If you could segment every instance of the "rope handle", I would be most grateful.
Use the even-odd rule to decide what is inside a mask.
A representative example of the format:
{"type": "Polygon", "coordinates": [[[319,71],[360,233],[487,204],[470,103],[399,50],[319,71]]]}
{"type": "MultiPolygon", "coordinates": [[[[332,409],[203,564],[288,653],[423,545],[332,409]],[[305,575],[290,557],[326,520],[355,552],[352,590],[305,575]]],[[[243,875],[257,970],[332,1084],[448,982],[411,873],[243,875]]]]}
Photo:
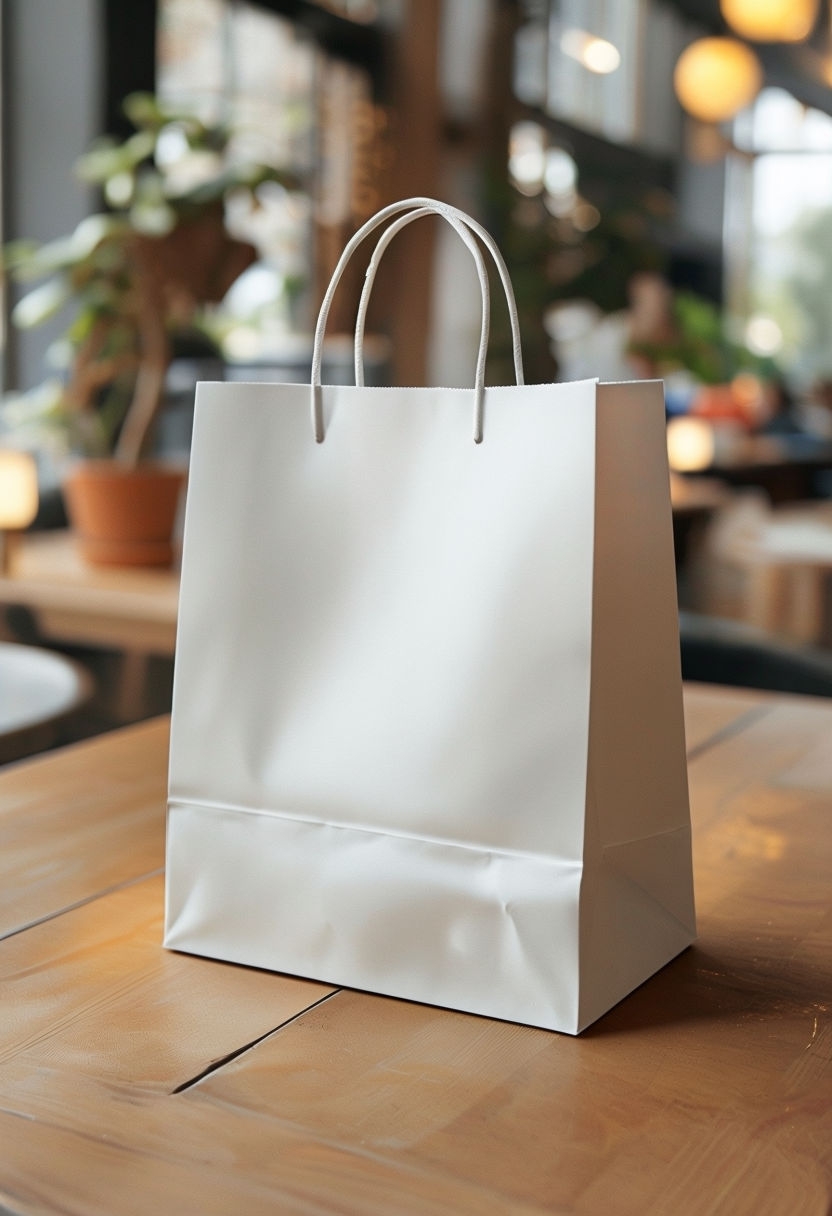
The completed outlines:
{"type": "MultiPolygon", "coordinates": [[[[415,220],[436,213],[433,208],[420,208],[396,219],[382,234],[378,241],[367,269],[356,319],[354,353],[355,385],[364,386],[364,371],[363,350],[366,316],[378,266],[390,242],[402,229],[415,220]]],[[[485,380],[485,368],[490,327],[490,292],[487,274],[481,251],[475,239],[466,225],[451,216],[448,221],[460,237],[472,255],[479,280],[482,301],[480,338],[475,375],[475,387],[478,397],[478,412],[480,412],[485,380]]]]}
{"type": "MultiPolygon", "coordinates": [[[[440,215],[458,231],[464,225],[474,245],[472,234],[479,237],[494,260],[505,292],[511,324],[516,384],[523,385],[522,355],[517,311],[509,275],[504,261],[494,240],[482,226],[461,210],[435,199],[416,197],[388,205],[368,220],[348,242],[336,266],[321,305],[314,338],[311,381],[311,410],[315,442],[323,443],[324,433],[321,382],[322,353],[324,333],[335,292],[352,254],[370,233],[389,219],[404,212],[434,213],[440,215]]],[[[483,435],[483,385],[475,385],[474,442],[481,443],[483,435]]],[[[487,275],[480,276],[481,256],[477,250],[477,268],[482,291],[484,322],[487,344],[487,325],[490,314],[487,275]]],[[[477,368],[479,373],[481,361],[484,382],[484,350],[480,351],[477,368]]],[[[473,255],[472,244],[466,243],[473,255]]]]}

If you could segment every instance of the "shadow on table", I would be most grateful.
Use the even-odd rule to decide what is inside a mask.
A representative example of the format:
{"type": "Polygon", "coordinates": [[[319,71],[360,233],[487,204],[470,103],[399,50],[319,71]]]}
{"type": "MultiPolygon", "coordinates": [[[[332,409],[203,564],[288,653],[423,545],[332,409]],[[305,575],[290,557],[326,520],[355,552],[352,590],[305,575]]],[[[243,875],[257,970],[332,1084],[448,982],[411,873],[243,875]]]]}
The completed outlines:
{"type": "Polygon", "coordinates": [[[664,1025],[680,1025],[690,1022],[715,1021],[738,1023],[749,1021],[757,1022],[817,1011],[823,993],[832,991],[832,963],[825,968],[788,957],[788,942],[783,941],[783,956],[760,957],[761,946],[759,940],[748,940],[731,949],[714,949],[697,943],[690,947],[632,993],[580,1036],[584,1039],[638,1032],[664,1025]]]}

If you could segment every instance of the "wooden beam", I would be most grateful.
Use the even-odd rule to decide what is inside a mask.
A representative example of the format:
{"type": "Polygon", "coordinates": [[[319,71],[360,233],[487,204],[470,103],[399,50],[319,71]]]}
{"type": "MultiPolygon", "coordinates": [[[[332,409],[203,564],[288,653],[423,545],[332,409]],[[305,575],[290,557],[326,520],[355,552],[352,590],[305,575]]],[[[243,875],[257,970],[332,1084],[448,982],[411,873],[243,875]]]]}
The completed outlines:
{"type": "MultiPolygon", "coordinates": [[[[442,119],[438,76],[439,40],[442,0],[409,0],[394,51],[393,90],[396,160],[391,179],[391,197],[436,196],[439,174],[442,119]]],[[[391,266],[386,269],[384,299],[391,338],[394,382],[401,385],[425,384],[436,233],[435,221],[415,223],[400,236],[390,250],[391,266]]]]}

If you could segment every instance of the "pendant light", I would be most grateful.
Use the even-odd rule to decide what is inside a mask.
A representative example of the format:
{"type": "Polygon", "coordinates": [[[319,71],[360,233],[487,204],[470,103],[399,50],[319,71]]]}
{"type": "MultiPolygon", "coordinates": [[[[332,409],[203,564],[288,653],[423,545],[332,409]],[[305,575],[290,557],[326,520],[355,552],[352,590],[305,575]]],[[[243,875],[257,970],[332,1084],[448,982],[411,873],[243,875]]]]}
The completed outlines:
{"type": "Polygon", "coordinates": [[[685,49],[677,62],[674,74],[674,87],[681,104],[694,117],[704,122],[717,123],[730,119],[754,99],[763,84],[763,70],[757,57],[751,49],[736,39],[721,37],[705,37],[694,42],[685,49]]]}
{"type": "Polygon", "coordinates": [[[723,18],[736,33],[742,37],[761,42],[797,42],[806,39],[812,31],[817,20],[819,5],[817,0],[721,0],[720,6],[723,18]]]}

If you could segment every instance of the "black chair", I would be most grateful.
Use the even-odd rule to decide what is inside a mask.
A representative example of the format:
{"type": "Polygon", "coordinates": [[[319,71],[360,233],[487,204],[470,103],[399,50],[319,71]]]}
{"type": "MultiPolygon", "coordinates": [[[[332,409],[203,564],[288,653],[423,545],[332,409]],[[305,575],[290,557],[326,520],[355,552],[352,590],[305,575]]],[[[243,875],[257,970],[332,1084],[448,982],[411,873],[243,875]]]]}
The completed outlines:
{"type": "Polygon", "coordinates": [[[817,696],[832,697],[832,656],[815,648],[790,645],[779,641],[761,631],[737,622],[686,612],[680,612],[680,631],[682,674],[684,680],[817,696]]]}

